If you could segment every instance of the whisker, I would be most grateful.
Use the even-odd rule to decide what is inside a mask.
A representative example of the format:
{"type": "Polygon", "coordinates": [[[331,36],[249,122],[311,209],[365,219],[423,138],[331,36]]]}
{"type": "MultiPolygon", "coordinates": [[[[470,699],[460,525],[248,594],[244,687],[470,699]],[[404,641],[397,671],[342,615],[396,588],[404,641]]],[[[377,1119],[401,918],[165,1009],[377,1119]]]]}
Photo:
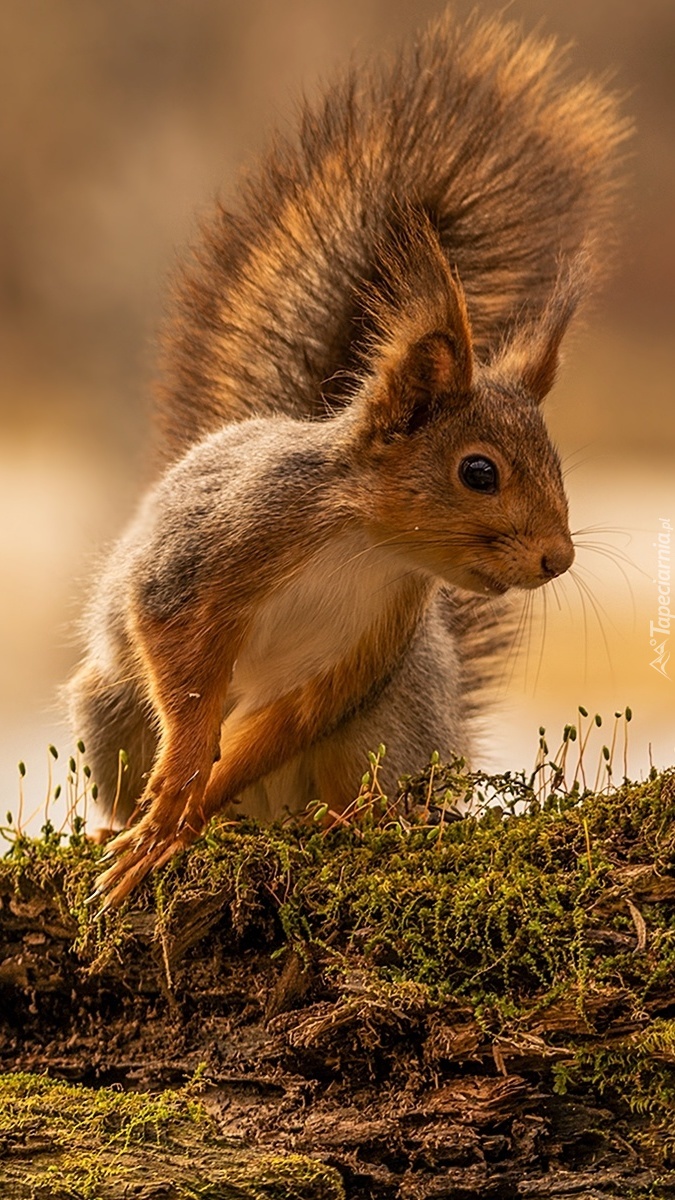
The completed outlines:
{"type": "Polygon", "coordinates": [[[375,595],[379,594],[388,588],[400,583],[411,576],[420,574],[416,567],[411,567],[409,570],[405,571],[391,579],[385,581],[377,588],[371,590],[370,595],[375,595]]]}
{"type": "Polygon", "coordinates": [[[501,697],[505,695],[512,679],[514,667],[510,664],[515,660],[515,652],[525,617],[523,606],[518,613],[517,617],[508,630],[503,652],[500,656],[500,669],[494,680],[496,693],[501,697]]]}
{"type": "Polygon", "coordinates": [[[595,447],[597,452],[598,443],[594,440],[584,444],[568,452],[566,455],[562,456],[561,461],[563,464],[570,459],[595,447]]]}
{"type": "Polygon", "coordinates": [[[532,633],[535,615],[535,594],[532,590],[527,593],[526,607],[526,611],[528,615],[528,635],[525,647],[525,655],[523,673],[523,686],[527,690],[527,682],[530,671],[530,663],[532,640],[532,633]]]}
{"type": "Polygon", "coordinates": [[[630,527],[626,526],[618,527],[612,527],[600,524],[594,524],[582,528],[578,530],[572,531],[571,536],[584,535],[591,533],[605,533],[623,536],[627,537],[630,542],[632,532],[652,532],[641,527],[630,527]]]}
{"type": "MultiPolygon", "coordinates": [[[[585,584],[591,594],[590,598],[602,614],[607,622],[616,633],[619,634],[619,630],[606,609],[599,599],[592,592],[589,584],[584,580],[581,581],[585,584]]],[[[593,578],[598,579],[587,567],[581,564],[577,564],[577,570],[591,576],[593,578]]]]}
{"type": "Polygon", "coordinates": [[[583,564],[577,563],[577,569],[582,570],[588,575],[592,578],[598,583],[603,583],[602,577],[585,565],[583,564]]]}
{"type": "Polygon", "coordinates": [[[585,598],[578,581],[573,570],[570,568],[568,574],[577,590],[581,601],[584,633],[584,687],[588,681],[588,649],[589,645],[588,628],[588,622],[585,598]]]}
{"type": "Polygon", "coordinates": [[[549,585],[551,588],[557,604],[558,611],[562,612],[562,607],[556,586],[555,578],[549,581],[549,585]]]}
{"type": "Polygon", "coordinates": [[[521,648],[529,625],[532,612],[532,593],[528,591],[504,661],[504,667],[500,685],[503,689],[503,695],[511,685],[520,656],[521,648]]]}
{"type": "Polygon", "coordinates": [[[566,580],[564,576],[552,582],[555,584],[556,588],[560,588],[564,600],[567,607],[567,611],[572,619],[573,615],[573,610],[571,601],[566,586],[566,580]]]}
{"type": "Polygon", "coordinates": [[[563,479],[567,479],[575,470],[586,466],[597,457],[593,455],[590,455],[585,458],[573,463],[562,470],[562,475],[563,479]]]}
{"type": "MultiPolygon", "coordinates": [[[[580,544],[576,548],[590,551],[596,553],[605,557],[616,565],[617,569],[621,570],[620,564],[625,564],[641,574],[651,581],[651,575],[637,564],[625,553],[614,547],[609,547],[602,543],[592,543],[586,542],[580,544]]],[[[630,582],[626,574],[622,571],[623,574],[630,587],[630,582]]]]}
{"type": "Polygon", "coordinates": [[[577,571],[570,569],[570,575],[579,591],[585,594],[595,614],[603,641],[610,671],[610,675],[613,683],[615,683],[614,671],[606,633],[600,615],[600,611],[592,592],[587,583],[578,575],[577,571]]]}
{"type": "MultiPolygon", "coordinates": [[[[617,562],[610,558],[609,559],[621,574],[625,582],[631,602],[631,612],[633,629],[635,629],[637,618],[636,602],[634,592],[629,577],[621,565],[617,562]]],[[[578,563],[577,566],[584,570],[599,582],[603,582],[600,576],[590,570],[588,566],[584,564],[578,563]]],[[[594,550],[602,556],[606,557],[601,550],[594,550]]]]}
{"type": "Polygon", "coordinates": [[[388,545],[396,543],[400,538],[405,536],[406,531],[399,531],[390,537],[375,543],[368,545],[348,558],[340,562],[327,578],[330,578],[351,564],[369,553],[388,545]]]}
{"type": "Polygon", "coordinates": [[[548,612],[548,608],[547,589],[544,587],[541,591],[543,602],[543,619],[538,660],[533,689],[535,695],[539,680],[544,656],[546,636],[548,612]]]}

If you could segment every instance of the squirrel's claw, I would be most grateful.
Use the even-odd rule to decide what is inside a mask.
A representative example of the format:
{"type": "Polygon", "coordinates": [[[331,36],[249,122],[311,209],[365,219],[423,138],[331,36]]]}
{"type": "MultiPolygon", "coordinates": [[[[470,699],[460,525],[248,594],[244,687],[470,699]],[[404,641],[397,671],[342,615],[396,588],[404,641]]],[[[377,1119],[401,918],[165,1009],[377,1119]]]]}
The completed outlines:
{"type": "Polygon", "coordinates": [[[122,831],[116,834],[108,843],[105,854],[99,860],[101,864],[110,863],[119,860],[120,855],[124,853],[131,848],[136,840],[135,834],[138,827],[133,827],[135,828],[122,831]]]}
{"type": "Polygon", "coordinates": [[[134,889],[147,875],[163,866],[174,854],[188,845],[197,835],[196,830],[184,828],[177,837],[175,827],[165,831],[158,827],[156,820],[150,820],[146,816],[135,826],[117,835],[111,844],[105,858],[115,860],[96,878],[93,892],[87,900],[88,906],[103,898],[101,906],[96,913],[96,918],[111,908],[118,908],[134,889]]]}
{"type": "Polygon", "coordinates": [[[151,804],[136,823],[118,833],[107,846],[104,861],[106,866],[97,877],[88,904],[103,902],[95,915],[99,916],[109,909],[119,907],[143,879],[166,863],[173,855],[196,839],[205,823],[205,815],[201,808],[201,780],[195,785],[200,773],[196,771],[189,782],[194,785],[187,797],[181,794],[183,787],[175,787],[160,774],[149,783],[147,794],[151,799],[151,804]],[[193,789],[198,791],[199,817],[194,812],[196,798],[193,789]],[[181,820],[189,813],[190,821],[181,820]]]}

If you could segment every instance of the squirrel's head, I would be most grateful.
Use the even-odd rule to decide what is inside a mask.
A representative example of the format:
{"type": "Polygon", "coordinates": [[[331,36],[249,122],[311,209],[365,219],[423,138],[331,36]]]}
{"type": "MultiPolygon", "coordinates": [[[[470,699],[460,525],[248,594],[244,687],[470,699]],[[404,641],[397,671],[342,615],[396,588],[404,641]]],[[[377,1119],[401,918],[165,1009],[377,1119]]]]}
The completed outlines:
{"type": "Polygon", "coordinates": [[[359,504],[380,541],[388,540],[411,562],[458,586],[482,593],[501,593],[512,587],[534,589],[566,571],[575,559],[559,459],[546,430],[540,406],[555,379],[561,340],[579,299],[583,272],[580,262],[561,274],[548,306],[538,320],[522,326],[487,365],[475,363],[468,315],[461,284],[453,277],[431,226],[420,224],[386,260],[387,295],[379,289],[372,308],[376,333],[370,348],[371,374],[356,405],[361,461],[366,464],[359,504]]]}

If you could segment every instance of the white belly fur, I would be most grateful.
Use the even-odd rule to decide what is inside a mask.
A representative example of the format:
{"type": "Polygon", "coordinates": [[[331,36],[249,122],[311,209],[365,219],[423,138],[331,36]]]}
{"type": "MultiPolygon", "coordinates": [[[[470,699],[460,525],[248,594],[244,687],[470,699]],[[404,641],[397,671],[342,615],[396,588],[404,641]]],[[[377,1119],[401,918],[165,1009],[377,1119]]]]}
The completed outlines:
{"type": "MultiPolygon", "coordinates": [[[[339,662],[372,625],[397,582],[409,574],[409,566],[389,548],[373,546],[362,533],[341,536],[324,546],[300,572],[269,596],[258,611],[235,665],[227,700],[227,715],[222,727],[221,740],[223,747],[246,715],[265,706],[339,662]]],[[[265,822],[302,809],[315,796],[316,786],[310,756],[300,755],[243,792],[236,809],[265,822]]]]}
{"type": "Polygon", "coordinates": [[[248,637],[236,662],[228,697],[228,715],[225,725],[268,704],[342,660],[372,625],[399,581],[409,574],[409,567],[395,552],[385,547],[373,547],[362,533],[342,535],[329,543],[289,581],[269,596],[257,612],[248,637]]]}

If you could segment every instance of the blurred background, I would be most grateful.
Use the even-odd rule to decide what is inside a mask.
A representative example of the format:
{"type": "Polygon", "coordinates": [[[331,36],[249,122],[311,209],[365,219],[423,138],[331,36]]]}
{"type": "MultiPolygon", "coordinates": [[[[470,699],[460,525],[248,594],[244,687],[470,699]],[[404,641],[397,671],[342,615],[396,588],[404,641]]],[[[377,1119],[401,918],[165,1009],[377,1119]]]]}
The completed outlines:
{"type": "MultiPolygon", "coordinates": [[[[445,7],[437,0],[175,0],[7,0],[0,8],[0,371],[0,560],[2,567],[0,638],[0,776],[4,806],[16,803],[18,759],[26,761],[26,810],[44,794],[49,741],[67,755],[70,742],[57,692],[78,654],[77,618],[100,553],[131,513],[149,470],[148,391],[167,278],[216,194],[235,199],[237,172],[263,149],[273,126],[292,127],[299,95],[311,96],[353,55],[357,62],[392,47],[445,7]]],[[[663,0],[512,0],[507,15],[573,42],[576,67],[611,75],[637,125],[618,273],[585,332],[577,336],[548,408],[549,422],[568,467],[573,529],[596,528],[585,540],[599,545],[579,552],[580,587],[565,577],[554,594],[540,594],[519,661],[508,665],[493,712],[485,725],[482,762],[494,769],[532,765],[540,723],[553,743],[581,704],[610,718],[615,710],[633,707],[628,769],[636,776],[675,761],[675,654],[665,676],[651,666],[650,623],[657,615],[655,543],[665,520],[675,525],[675,223],[675,4],[663,0]]],[[[475,5],[456,0],[454,10],[464,15],[475,5]]]]}

